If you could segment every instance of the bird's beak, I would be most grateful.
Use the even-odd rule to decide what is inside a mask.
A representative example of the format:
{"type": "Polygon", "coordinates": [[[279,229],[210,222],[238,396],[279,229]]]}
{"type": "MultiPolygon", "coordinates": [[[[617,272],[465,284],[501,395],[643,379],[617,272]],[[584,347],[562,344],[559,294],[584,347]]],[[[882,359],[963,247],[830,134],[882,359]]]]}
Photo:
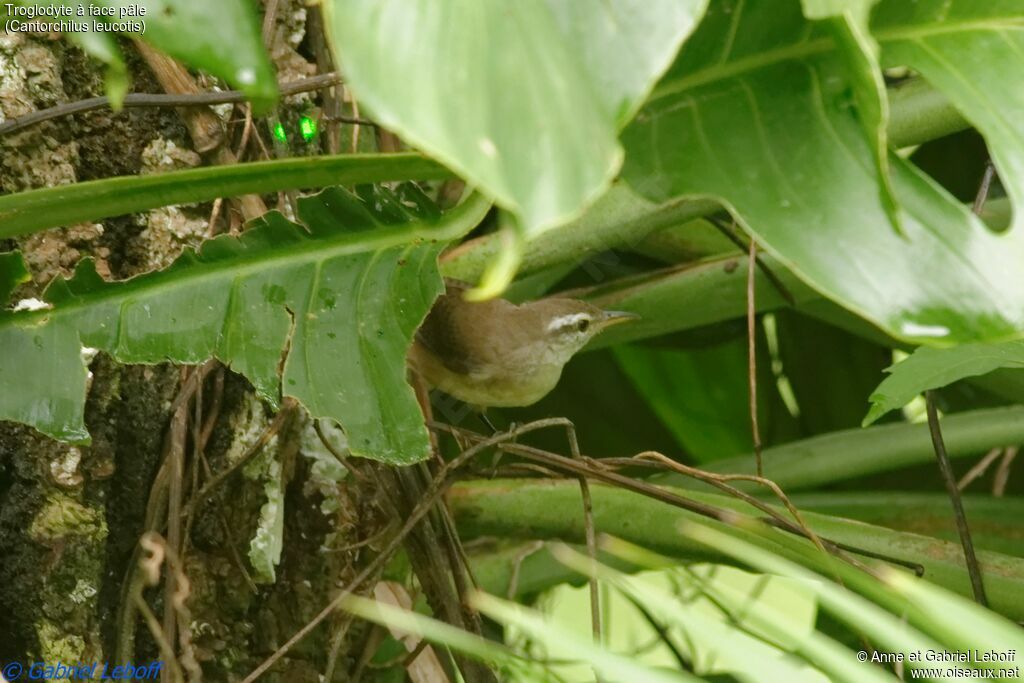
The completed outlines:
{"type": "Polygon", "coordinates": [[[640,315],[631,312],[615,311],[604,311],[603,316],[600,321],[600,327],[603,328],[622,323],[640,319],[640,315]]]}

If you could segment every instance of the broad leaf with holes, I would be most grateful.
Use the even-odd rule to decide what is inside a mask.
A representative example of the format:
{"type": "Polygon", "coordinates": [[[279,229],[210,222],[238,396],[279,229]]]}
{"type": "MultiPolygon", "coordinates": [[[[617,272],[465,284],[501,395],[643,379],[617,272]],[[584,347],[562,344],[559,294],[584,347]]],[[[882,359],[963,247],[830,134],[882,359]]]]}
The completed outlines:
{"type": "MultiPolygon", "coordinates": [[[[412,463],[429,455],[429,441],[418,406],[406,379],[405,358],[413,334],[443,286],[436,260],[445,243],[477,225],[489,204],[475,196],[443,218],[410,209],[418,204],[381,190],[363,191],[364,199],[335,188],[299,200],[300,227],[272,211],[239,237],[222,236],[206,242],[198,253],[187,251],[168,269],[114,284],[100,279],[91,261],[82,261],[71,280],[57,279],[44,294],[50,309],[31,312],[0,312],[0,386],[0,418],[21,421],[53,437],[80,442],[89,440],[83,421],[86,373],[81,357],[82,346],[99,348],[124,363],[199,363],[215,356],[248,378],[262,398],[277,406],[282,396],[292,396],[304,404],[312,416],[336,419],[346,430],[352,453],[392,463],[412,463]]],[[[0,266],[16,274],[19,263],[6,256],[0,266]]],[[[0,283],[13,281],[3,274],[0,283]]]]}
{"type": "MultiPolygon", "coordinates": [[[[900,216],[898,227],[891,219],[876,151],[878,136],[866,133],[865,123],[880,118],[864,109],[868,63],[850,58],[850,46],[836,41],[834,25],[804,19],[798,0],[766,3],[720,0],[711,4],[705,19],[624,136],[627,151],[626,180],[657,201],[682,196],[710,196],[721,200],[763,246],[814,288],[900,338],[934,344],[1014,338],[1024,329],[1024,238],[1019,215],[1008,234],[993,233],[916,168],[896,155],[888,156],[889,178],[900,216]]],[[[946,93],[987,138],[1000,174],[1013,199],[1024,200],[1024,91],[1015,85],[1024,62],[1024,1],[990,2],[885,0],[873,10],[870,26],[884,65],[904,64],[919,70],[946,93]]],[[[815,2],[824,17],[834,3],[815,2]]]]}
{"type": "Polygon", "coordinates": [[[404,2],[370,2],[326,0],[322,3],[340,65],[359,102],[380,122],[460,174],[518,216],[528,235],[570,219],[606,188],[620,166],[622,153],[616,138],[703,13],[706,0],[605,0],[601,2],[565,2],[561,0],[416,0],[404,2]]]}

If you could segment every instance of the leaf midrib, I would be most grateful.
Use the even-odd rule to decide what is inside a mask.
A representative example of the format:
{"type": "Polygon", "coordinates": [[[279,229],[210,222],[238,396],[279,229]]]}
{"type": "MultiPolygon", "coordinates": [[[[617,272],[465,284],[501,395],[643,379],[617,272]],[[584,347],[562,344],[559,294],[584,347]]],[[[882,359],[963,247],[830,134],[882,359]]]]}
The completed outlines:
{"type": "MultiPolygon", "coordinates": [[[[717,64],[676,80],[658,85],[648,100],[648,105],[662,98],[682,93],[697,87],[784,62],[819,55],[834,49],[836,43],[829,36],[787,45],[723,64],[717,64]]],[[[1013,15],[1002,21],[969,21],[922,25],[885,29],[871,34],[884,48],[885,44],[946,34],[984,30],[1000,31],[1012,28],[1024,28],[1024,17],[1013,15]]]]}

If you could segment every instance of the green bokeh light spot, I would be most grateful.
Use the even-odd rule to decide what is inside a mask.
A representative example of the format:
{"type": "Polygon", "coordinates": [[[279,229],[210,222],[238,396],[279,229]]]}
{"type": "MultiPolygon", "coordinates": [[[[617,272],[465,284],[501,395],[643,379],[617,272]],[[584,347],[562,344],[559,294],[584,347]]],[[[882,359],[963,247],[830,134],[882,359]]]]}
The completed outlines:
{"type": "Polygon", "coordinates": [[[317,135],[317,123],[311,118],[306,116],[300,117],[299,125],[300,133],[304,141],[309,142],[317,135]]]}
{"type": "Polygon", "coordinates": [[[287,142],[287,135],[283,126],[279,121],[273,126],[273,133],[276,139],[282,142],[287,142]]]}

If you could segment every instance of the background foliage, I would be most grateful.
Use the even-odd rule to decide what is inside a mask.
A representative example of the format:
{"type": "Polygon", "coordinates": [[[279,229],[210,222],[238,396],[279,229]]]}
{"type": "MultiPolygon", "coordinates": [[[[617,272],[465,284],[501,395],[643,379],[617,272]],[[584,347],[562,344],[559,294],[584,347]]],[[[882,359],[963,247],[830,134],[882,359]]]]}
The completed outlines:
{"type": "MultiPolygon", "coordinates": [[[[602,542],[600,566],[578,549],[588,541],[578,485],[574,480],[470,479],[448,494],[451,523],[463,540],[498,538],[468,560],[482,592],[471,598],[475,609],[505,628],[489,640],[435,603],[398,611],[375,592],[376,601],[343,596],[345,609],[393,630],[369,650],[382,663],[398,648],[398,625],[525,680],[891,680],[903,668],[858,662],[856,651],[1023,650],[1021,479],[1012,471],[1016,445],[1022,442],[1024,95],[1015,84],[1024,61],[1024,1],[610,0],[602,3],[423,1],[385,4],[324,0],[294,51],[334,62],[345,83],[322,97],[321,136],[303,157],[294,139],[270,143],[278,159],[103,179],[0,195],[0,415],[53,438],[96,446],[86,398],[110,393],[88,379],[108,358],[128,365],[219,361],[250,383],[248,420],[260,422],[253,396],[287,417],[292,397],[304,408],[300,423],[273,433],[285,466],[248,474],[285,510],[263,506],[253,537],[284,534],[264,563],[287,562],[287,541],[310,523],[295,516],[283,493],[293,476],[305,478],[362,545],[374,529],[359,526],[352,495],[367,466],[348,461],[348,474],[324,475],[330,461],[313,429],[335,421],[342,428],[325,446],[397,466],[423,461],[434,451],[403,358],[445,275],[477,283],[474,295],[529,299],[562,290],[643,317],[598,339],[569,365],[557,390],[535,406],[494,415],[500,426],[567,416],[575,424],[583,454],[617,459],[656,448],[672,460],[731,475],[753,473],[748,379],[757,379],[756,411],[766,476],[794,497],[799,518],[769,495],[761,511],[680,471],[653,475],[634,461],[637,485],[604,479],[592,486],[596,531],[624,540],[602,542]],[[55,277],[35,301],[32,233],[169,206],[258,193],[279,206],[231,234],[186,250],[166,267],[112,282],[87,258],[55,277]],[[990,604],[974,605],[917,396],[934,389],[951,458],[990,457],[962,478],[990,604]],[[591,642],[577,606],[566,622],[557,604],[575,599],[565,583],[590,579],[601,584],[606,625],[629,614],[603,641],[591,642]],[[847,548],[873,553],[869,572],[763,520],[772,513],[847,548]],[[326,458],[294,475],[295,453],[326,458]],[[990,157],[996,179],[974,203],[990,157]],[[752,340],[743,319],[749,305],[758,314],[752,340]],[[744,239],[761,251],[749,273],[744,239]]],[[[254,103],[246,124],[270,134],[292,114],[276,97],[280,56],[247,3],[153,2],[146,43],[241,90],[254,103]]],[[[124,93],[130,71],[110,34],[72,36],[107,67],[105,86],[115,105],[124,93]]],[[[432,402],[436,420],[473,428],[467,411],[441,395],[432,402]]],[[[217,665],[237,676],[254,668],[279,642],[217,665]]],[[[220,452],[273,447],[234,425],[220,452]]],[[[567,451],[563,433],[549,431],[524,438],[528,448],[567,451]]],[[[341,675],[334,665],[346,629],[311,665],[341,675]]],[[[432,590],[415,543],[406,547],[419,587],[432,590]]],[[[412,512],[393,501],[379,506],[384,516],[406,521],[412,512]]],[[[392,564],[386,578],[411,586],[410,568],[392,564]]],[[[37,629],[34,653],[63,657],[37,629]]],[[[413,488],[408,473],[422,470],[373,470],[413,488]]],[[[458,654],[454,660],[470,679],[485,680],[458,654]]],[[[960,668],[1003,668],[998,661],[949,664],[960,668]]],[[[748,495],[768,495],[750,480],[735,487],[748,495]]]]}

